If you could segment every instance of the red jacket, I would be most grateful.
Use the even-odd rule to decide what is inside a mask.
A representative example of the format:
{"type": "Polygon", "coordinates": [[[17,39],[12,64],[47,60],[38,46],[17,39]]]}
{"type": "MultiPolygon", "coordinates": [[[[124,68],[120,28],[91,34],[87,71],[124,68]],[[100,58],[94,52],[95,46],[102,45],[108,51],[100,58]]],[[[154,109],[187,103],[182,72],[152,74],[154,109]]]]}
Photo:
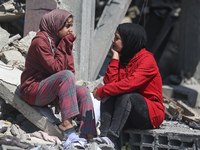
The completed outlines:
{"type": "Polygon", "coordinates": [[[130,61],[127,65],[122,65],[119,60],[115,59],[111,59],[111,61],[109,65],[108,64],[108,69],[105,75],[104,80],[105,85],[102,87],[97,89],[97,92],[100,98],[111,95],[112,96],[118,95],[124,93],[136,91],[142,95],[145,99],[147,103],[151,122],[153,126],[153,128],[157,128],[163,121],[165,117],[165,113],[163,104],[162,89],[162,80],[155,60],[152,53],[151,53],[145,50],[147,49],[143,49],[137,53],[130,61]]]}
{"type": "MultiPolygon", "coordinates": [[[[56,49],[56,50],[55,54],[53,54],[48,38],[47,34],[43,31],[42,32],[38,32],[36,36],[33,39],[26,57],[25,68],[21,76],[21,81],[20,92],[24,100],[28,102],[30,104],[35,104],[35,99],[37,95],[37,90],[39,86],[41,80],[42,80],[48,77],[53,74],[63,70],[69,70],[75,73],[74,66],[74,62],[72,53],[73,41],[75,40],[74,35],[70,34],[62,39],[56,49]]],[[[56,47],[53,42],[51,42],[52,46],[56,47]]]]}

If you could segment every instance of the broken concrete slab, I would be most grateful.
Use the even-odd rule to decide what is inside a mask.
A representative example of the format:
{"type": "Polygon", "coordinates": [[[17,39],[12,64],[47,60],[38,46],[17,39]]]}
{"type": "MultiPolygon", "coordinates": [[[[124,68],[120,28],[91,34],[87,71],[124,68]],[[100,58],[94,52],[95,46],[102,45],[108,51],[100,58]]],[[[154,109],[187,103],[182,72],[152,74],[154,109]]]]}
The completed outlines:
{"type": "Polygon", "coordinates": [[[178,102],[177,100],[177,105],[181,107],[182,109],[183,107],[183,111],[184,111],[182,116],[182,120],[185,121],[191,122],[194,121],[200,124],[200,118],[199,114],[195,112],[192,108],[188,107],[186,104],[179,100],[178,102]]]}
{"type": "Polygon", "coordinates": [[[15,0],[10,0],[6,2],[1,5],[0,6],[0,11],[6,11],[13,12],[15,10],[15,6],[13,5],[14,1],[15,0]]]}
{"type": "Polygon", "coordinates": [[[41,114],[35,109],[23,100],[21,96],[20,95],[19,89],[20,83],[20,79],[22,71],[14,67],[10,66],[7,65],[0,61],[0,73],[1,71],[0,78],[0,97],[7,103],[11,105],[21,113],[30,121],[39,128],[50,135],[53,135],[58,137],[61,139],[63,138],[61,133],[58,129],[57,126],[52,124],[48,119],[48,118],[41,114]]]}
{"type": "Polygon", "coordinates": [[[3,52],[1,59],[4,63],[9,64],[7,63],[12,62],[12,63],[8,65],[12,65],[15,63],[13,62],[20,61],[23,63],[25,63],[25,59],[19,51],[13,50],[9,50],[11,51],[7,51],[3,52]]]}
{"type": "Polygon", "coordinates": [[[15,47],[17,47],[21,53],[26,55],[30,46],[32,39],[35,37],[36,33],[37,32],[31,31],[29,33],[18,42],[18,44],[15,44],[15,47]]]}
{"type": "Polygon", "coordinates": [[[6,45],[9,40],[9,37],[10,35],[7,31],[0,27],[0,53],[2,49],[5,45],[6,45]]]}
{"type": "Polygon", "coordinates": [[[15,35],[10,38],[9,37],[9,41],[8,44],[13,42],[21,38],[21,35],[19,34],[17,34],[15,35]]]}
{"type": "Polygon", "coordinates": [[[165,116],[167,119],[174,120],[181,120],[185,122],[195,122],[199,124],[200,124],[200,116],[197,112],[180,100],[176,100],[176,101],[170,98],[163,94],[163,104],[165,108],[165,116]]]}
{"type": "Polygon", "coordinates": [[[19,69],[22,70],[24,70],[25,66],[25,59],[19,51],[13,47],[11,47],[8,49],[14,48],[14,50],[10,50],[4,51],[2,53],[1,59],[5,64],[9,65],[14,66],[19,69]]]}
{"type": "Polygon", "coordinates": [[[176,100],[181,100],[191,107],[199,107],[200,105],[200,85],[163,85],[162,90],[163,88],[163,94],[165,94],[167,96],[176,100]]]}

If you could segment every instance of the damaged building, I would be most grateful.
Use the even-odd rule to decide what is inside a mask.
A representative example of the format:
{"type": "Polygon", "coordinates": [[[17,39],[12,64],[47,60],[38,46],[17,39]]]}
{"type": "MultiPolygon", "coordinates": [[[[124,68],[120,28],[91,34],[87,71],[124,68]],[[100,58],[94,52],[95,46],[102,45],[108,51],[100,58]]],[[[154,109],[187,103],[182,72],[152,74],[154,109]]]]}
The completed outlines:
{"type": "MultiPolygon", "coordinates": [[[[62,149],[60,140],[62,137],[61,133],[57,130],[56,125],[60,120],[60,115],[54,115],[54,108],[48,107],[34,107],[27,104],[22,98],[19,93],[20,79],[21,74],[24,69],[26,55],[32,39],[36,34],[41,17],[46,13],[56,8],[68,10],[74,14],[74,31],[77,35],[77,39],[74,46],[73,51],[75,62],[76,76],[76,83],[88,87],[91,92],[99,83],[103,83],[102,79],[104,75],[111,58],[110,50],[111,42],[116,28],[119,23],[126,22],[131,22],[138,23],[145,27],[147,32],[148,40],[147,50],[153,53],[157,62],[163,81],[163,101],[165,109],[165,119],[161,126],[157,129],[151,130],[125,130],[121,135],[118,143],[118,147],[123,150],[134,149],[142,150],[146,149],[157,150],[183,149],[192,150],[200,149],[200,88],[199,43],[198,33],[199,29],[199,7],[200,3],[196,0],[189,1],[175,0],[107,0],[98,0],[94,1],[84,0],[34,0],[30,1],[20,0],[1,0],[0,3],[0,129],[0,149],[31,149],[36,147],[40,147],[44,149],[62,149]],[[52,136],[55,138],[47,138],[52,136]]],[[[78,121],[74,120],[74,126],[78,129],[78,121]]],[[[97,145],[93,145],[90,149],[96,149],[97,145]]]]}

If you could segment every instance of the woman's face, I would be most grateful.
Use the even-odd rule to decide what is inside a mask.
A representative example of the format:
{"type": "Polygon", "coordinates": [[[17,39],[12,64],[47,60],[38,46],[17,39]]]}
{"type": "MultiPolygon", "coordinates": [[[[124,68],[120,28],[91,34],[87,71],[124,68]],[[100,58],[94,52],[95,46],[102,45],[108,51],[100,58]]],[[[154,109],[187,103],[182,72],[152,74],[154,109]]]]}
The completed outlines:
{"type": "Polygon", "coordinates": [[[69,18],[68,18],[65,25],[62,29],[58,31],[58,35],[61,39],[62,38],[67,35],[73,32],[73,26],[72,28],[73,24],[73,18],[71,17],[69,18]]]}
{"type": "Polygon", "coordinates": [[[123,47],[122,39],[121,38],[118,31],[116,30],[114,39],[112,41],[112,47],[115,51],[120,52],[123,47]]]}

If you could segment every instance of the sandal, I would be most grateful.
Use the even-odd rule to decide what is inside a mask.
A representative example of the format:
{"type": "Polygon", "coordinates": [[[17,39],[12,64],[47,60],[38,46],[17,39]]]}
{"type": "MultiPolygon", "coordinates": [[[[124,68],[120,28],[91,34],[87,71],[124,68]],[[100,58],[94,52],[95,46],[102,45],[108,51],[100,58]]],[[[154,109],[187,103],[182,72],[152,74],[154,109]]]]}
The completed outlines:
{"type": "Polygon", "coordinates": [[[63,130],[60,129],[58,125],[57,124],[56,128],[62,135],[62,139],[60,140],[65,141],[66,141],[69,135],[69,134],[73,133],[73,132],[77,134],[74,128],[67,129],[63,131],[63,130]]]}
{"type": "Polygon", "coordinates": [[[87,140],[83,138],[79,138],[79,136],[75,133],[71,133],[67,139],[63,144],[64,149],[71,147],[74,147],[72,146],[79,148],[77,147],[81,148],[84,148],[85,150],[85,145],[87,144],[87,140]]]}
{"type": "Polygon", "coordinates": [[[113,142],[107,137],[97,137],[92,139],[91,138],[90,143],[94,142],[98,144],[100,148],[106,147],[110,147],[109,148],[114,150],[115,148],[114,149],[115,146],[113,142]]]}
{"type": "Polygon", "coordinates": [[[75,141],[75,142],[71,144],[68,148],[74,148],[81,149],[85,149],[85,147],[86,146],[82,145],[83,144],[78,141],[75,141]]]}

